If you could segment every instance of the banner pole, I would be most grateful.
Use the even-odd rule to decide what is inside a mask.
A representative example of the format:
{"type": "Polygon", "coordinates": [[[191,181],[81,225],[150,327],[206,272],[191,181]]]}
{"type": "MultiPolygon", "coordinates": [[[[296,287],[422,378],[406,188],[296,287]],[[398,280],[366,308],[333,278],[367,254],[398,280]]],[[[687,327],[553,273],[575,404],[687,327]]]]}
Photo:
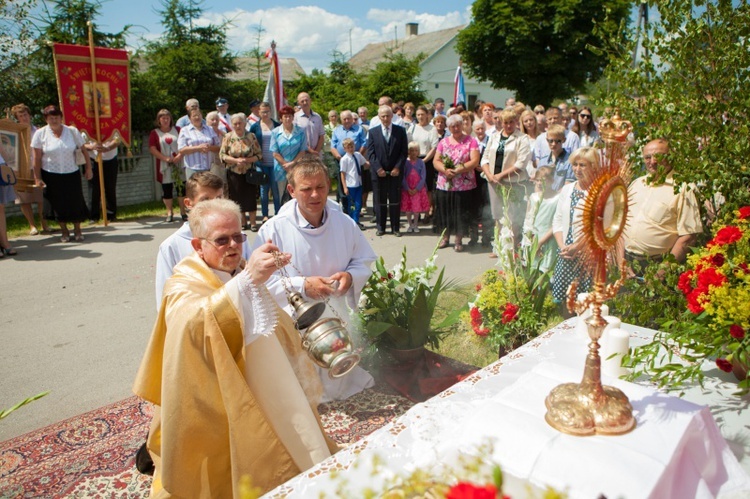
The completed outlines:
{"type": "MultiPolygon", "coordinates": [[[[102,145],[99,117],[100,115],[96,72],[95,52],[93,34],[93,22],[87,21],[91,66],[93,92],[92,90],[92,97],[94,112],[97,147],[102,145]]],[[[97,165],[99,176],[101,211],[101,215],[104,225],[108,226],[108,219],[106,207],[106,202],[103,166],[102,151],[97,151],[97,165]]]]}

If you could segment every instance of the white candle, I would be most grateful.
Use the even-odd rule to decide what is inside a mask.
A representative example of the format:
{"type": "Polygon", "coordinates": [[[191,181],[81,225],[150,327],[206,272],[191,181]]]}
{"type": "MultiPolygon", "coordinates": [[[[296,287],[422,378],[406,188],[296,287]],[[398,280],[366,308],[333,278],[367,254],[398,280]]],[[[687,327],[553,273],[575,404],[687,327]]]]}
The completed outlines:
{"type": "Polygon", "coordinates": [[[609,376],[618,377],[627,374],[628,370],[621,366],[622,358],[629,351],[629,338],[630,336],[628,332],[619,328],[608,330],[608,336],[605,347],[600,350],[600,356],[602,360],[602,373],[609,376]]]}
{"type": "Polygon", "coordinates": [[[616,317],[607,315],[605,316],[603,312],[603,317],[607,322],[607,324],[602,332],[602,336],[600,340],[601,345],[607,343],[610,332],[616,329],[621,329],[621,320],[616,317]]]}

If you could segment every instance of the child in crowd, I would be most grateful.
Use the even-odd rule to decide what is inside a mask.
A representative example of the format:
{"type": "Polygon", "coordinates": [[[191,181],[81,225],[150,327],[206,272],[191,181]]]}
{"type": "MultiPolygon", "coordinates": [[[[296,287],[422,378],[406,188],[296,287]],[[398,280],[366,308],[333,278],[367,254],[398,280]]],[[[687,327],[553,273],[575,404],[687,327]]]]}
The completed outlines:
{"type": "Polygon", "coordinates": [[[546,139],[550,149],[549,156],[539,159],[538,166],[550,165],[554,167],[555,173],[552,183],[553,190],[559,192],[565,184],[574,182],[576,180],[569,160],[569,154],[563,147],[565,140],[565,128],[561,125],[552,125],[548,128],[546,139]]]}
{"type": "Polygon", "coordinates": [[[342,143],[345,152],[340,161],[340,181],[345,199],[342,199],[342,203],[346,212],[362,230],[364,227],[359,220],[362,204],[362,172],[369,166],[369,162],[358,152],[355,151],[355,146],[354,141],[350,138],[345,138],[342,143]]]}
{"type": "MultiPolygon", "coordinates": [[[[555,172],[554,168],[546,165],[536,170],[533,179],[535,186],[535,192],[530,195],[525,219],[523,227],[523,236],[522,245],[524,253],[530,250],[536,241],[536,247],[539,257],[539,270],[546,271],[553,268],[557,250],[557,245],[552,232],[552,223],[558,201],[559,193],[552,188],[552,182],[555,172]]],[[[528,255],[527,262],[535,261],[534,255],[528,255]]]]}
{"type": "Polygon", "coordinates": [[[420,147],[418,142],[413,141],[408,144],[408,157],[405,163],[405,168],[402,186],[401,209],[406,215],[408,225],[407,232],[412,233],[419,233],[418,222],[420,213],[425,213],[429,211],[430,205],[426,187],[426,168],[423,160],[419,158],[420,147]]]}

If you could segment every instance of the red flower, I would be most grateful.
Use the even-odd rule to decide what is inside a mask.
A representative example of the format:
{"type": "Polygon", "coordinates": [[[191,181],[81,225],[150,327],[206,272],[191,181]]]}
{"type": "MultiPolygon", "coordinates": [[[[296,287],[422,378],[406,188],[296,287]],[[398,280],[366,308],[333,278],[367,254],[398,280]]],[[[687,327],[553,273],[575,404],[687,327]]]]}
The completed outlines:
{"type": "Polygon", "coordinates": [[[688,309],[695,314],[699,314],[705,310],[699,300],[703,296],[703,292],[701,290],[695,289],[686,296],[688,309]]]}
{"type": "Polygon", "coordinates": [[[725,256],[721,253],[717,253],[711,257],[711,262],[714,266],[719,267],[721,267],[725,262],[725,256]]]}
{"type": "Polygon", "coordinates": [[[739,340],[743,339],[745,335],[745,333],[744,329],[740,326],[735,324],[736,325],[731,325],[729,328],[729,332],[732,337],[739,340]]]}
{"type": "Polygon", "coordinates": [[[715,245],[725,245],[733,243],[741,239],[742,237],[742,231],[738,227],[734,226],[728,226],[719,230],[716,235],[712,240],[707,243],[707,247],[711,247],[715,245]]]}
{"type": "Polygon", "coordinates": [[[481,283],[475,286],[475,288],[477,292],[481,291],[482,287],[481,283]]]}
{"type": "Polygon", "coordinates": [[[738,218],[743,220],[746,219],[750,218],[750,206],[746,206],[739,208],[739,214],[738,218]]]}
{"type": "Polygon", "coordinates": [[[480,310],[476,307],[472,307],[470,310],[471,322],[472,328],[475,333],[480,336],[486,336],[489,332],[489,328],[481,328],[483,320],[480,310]]]}
{"type": "Polygon", "coordinates": [[[697,284],[695,288],[708,291],[710,287],[719,287],[727,282],[727,278],[722,273],[711,267],[704,270],[698,273],[697,284]]]}
{"type": "Polygon", "coordinates": [[[495,499],[497,495],[497,490],[495,486],[490,484],[482,486],[475,485],[467,482],[460,482],[449,490],[446,496],[446,499],[495,499]]]}
{"type": "Polygon", "coordinates": [[[502,314],[502,324],[506,324],[516,319],[518,314],[519,309],[520,308],[516,305],[509,302],[505,304],[505,308],[502,314]]]}
{"type": "Polygon", "coordinates": [[[680,275],[677,286],[683,293],[686,297],[692,290],[692,279],[695,273],[691,270],[688,270],[680,275]]]}
{"type": "Polygon", "coordinates": [[[732,371],[732,367],[730,362],[725,359],[721,358],[717,358],[719,359],[716,359],[716,364],[718,368],[725,372],[730,372],[732,371]]]}
{"type": "Polygon", "coordinates": [[[481,312],[476,306],[471,308],[470,313],[472,321],[472,322],[477,321],[481,322],[482,318],[481,312]]]}

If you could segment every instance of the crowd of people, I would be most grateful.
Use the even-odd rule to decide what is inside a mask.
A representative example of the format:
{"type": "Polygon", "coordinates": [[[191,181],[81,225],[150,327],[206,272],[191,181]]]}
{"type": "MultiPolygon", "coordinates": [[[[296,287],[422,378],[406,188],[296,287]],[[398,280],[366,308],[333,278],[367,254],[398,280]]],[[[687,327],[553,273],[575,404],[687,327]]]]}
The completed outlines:
{"type": "MultiPolygon", "coordinates": [[[[310,300],[327,300],[330,313],[343,317],[355,309],[376,257],[362,230],[370,191],[377,236],[401,236],[402,214],[409,234],[420,233],[419,224],[431,226],[440,248],[480,245],[497,257],[496,227],[510,231],[514,247],[538,247],[542,270],[553,270],[553,297],[562,303],[571,280],[581,278],[581,210],[594,172],[602,160],[598,131],[591,108],[530,107],[508,100],[502,108],[480,101],[472,112],[459,103],[448,110],[441,98],[430,104],[395,103],[385,95],[379,100],[377,115],[368,121],[367,108],[329,112],[327,125],[312,109],[310,95],[299,93],[296,106],[280,109],[280,123],[273,120],[270,104],[253,100],[249,113],[228,114],[228,99],[216,99],[216,110],[204,115],[196,99],[186,101],[186,114],[175,122],[169,110],[159,110],[149,140],[169,222],[174,222],[177,208],[184,224],[160,245],[156,266],[155,292],[158,317],[134,384],[134,392],[157,406],[149,436],[136,457],[139,469],[154,473],[152,495],[233,496],[237,477],[248,473],[265,492],[327,457],[338,448],[324,433],[316,410],[319,402],[345,399],[374,384],[371,375],[360,368],[334,381],[302,351],[287,294],[293,291],[310,300]],[[335,201],[329,198],[332,177],[339,182],[335,201]],[[260,231],[251,246],[244,230],[260,231]],[[260,198],[262,219],[257,221],[257,203],[260,198]]],[[[64,125],[61,110],[52,104],[42,110],[47,125],[31,133],[33,176],[44,197],[19,197],[33,234],[38,232],[30,205],[48,203],[41,219],[59,221],[63,242],[84,240],[80,225],[94,211],[84,201],[81,178],[94,179],[91,155],[116,165],[116,140],[100,144],[84,139],[76,129],[64,125]]],[[[643,264],[670,254],[682,262],[702,227],[693,186],[674,187],[668,140],[655,138],[642,149],[647,174],[632,182],[633,216],[626,234],[623,258],[643,264]]],[[[7,241],[3,215],[0,227],[0,257],[17,254],[7,241]]],[[[11,185],[0,183],[0,206],[17,198],[11,185]]],[[[31,110],[22,105],[12,108],[17,121],[27,120],[31,110]]],[[[115,218],[116,197],[102,215],[115,218]]],[[[104,169],[107,200],[114,185],[104,169]]]]}

